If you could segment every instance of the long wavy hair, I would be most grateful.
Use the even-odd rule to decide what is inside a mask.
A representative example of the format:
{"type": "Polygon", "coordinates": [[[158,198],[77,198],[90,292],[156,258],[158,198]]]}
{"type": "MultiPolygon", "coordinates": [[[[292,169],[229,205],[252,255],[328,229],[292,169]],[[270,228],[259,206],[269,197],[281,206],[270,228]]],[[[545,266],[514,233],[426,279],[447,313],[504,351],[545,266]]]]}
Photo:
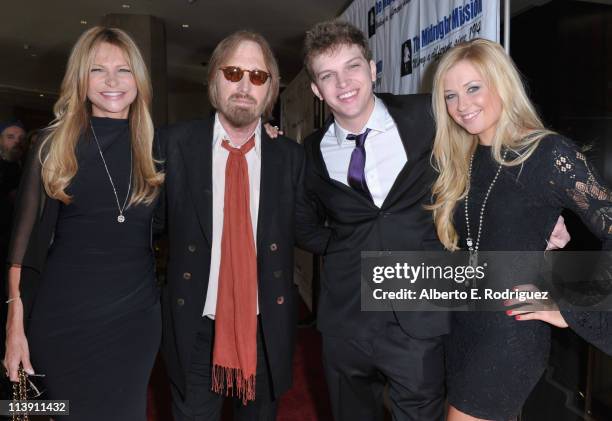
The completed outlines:
{"type": "Polygon", "coordinates": [[[154,200],[164,179],[164,175],[156,169],[153,153],[153,145],[154,129],[150,112],[152,92],[148,71],[139,49],[129,35],[120,29],[96,26],[83,33],[72,49],[62,83],[59,98],[54,106],[55,118],[44,132],[39,155],[42,166],[42,181],[48,196],[68,204],[73,198],[65,192],[78,170],[78,166],[75,149],[80,136],[87,131],[92,113],[92,108],[87,96],[89,76],[97,49],[104,42],[120,48],[123,52],[134,77],[137,89],[137,95],[129,110],[129,120],[133,158],[133,184],[129,205],[144,203],[149,204],[154,200]]]}
{"type": "Polygon", "coordinates": [[[435,72],[432,96],[433,110],[436,122],[436,131],[432,157],[434,166],[439,174],[432,188],[434,200],[431,206],[438,236],[445,248],[452,251],[458,249],[458,236],[453,221],[453,214],[458,201],[463,199],[470,188],[468,176],[469,161],[478,144],[478,136],[470,134],[453,120],[448,113],[445,99],[443,81],[447,73],[453,66],[462,61],[467,61],[479,72],[489,89],[498,94],[502,105],[501,115],[497,123],[491,150],[494,159],[501,164],[507,166],[520,165],[528,159],[537,147],[541,139],[552,132],[546,129],[528,97],[516,66],[498,43],[483,39],[474,39],[459,44],[447,52],[441,59],[435,72]],[[502,158],[503,150],[507,151],[506,160],[502,158]]]}

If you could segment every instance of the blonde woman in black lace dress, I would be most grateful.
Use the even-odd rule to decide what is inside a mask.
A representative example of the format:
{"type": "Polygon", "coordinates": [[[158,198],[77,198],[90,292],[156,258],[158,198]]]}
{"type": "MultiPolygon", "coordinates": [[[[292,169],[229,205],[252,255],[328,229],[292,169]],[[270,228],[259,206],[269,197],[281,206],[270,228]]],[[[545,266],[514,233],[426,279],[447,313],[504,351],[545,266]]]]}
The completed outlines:
{"type": "MultiPolygon", "coordinates": [[[[480,38],[452,48],[441,60],[434,79],[433,105],[437,126],[433,155],[439,176],[433,187],[435,202],[433,207],[438,236],[447,250],[470,249],[493,251],[543,251],[563,208],[568,208],[578,214],[595,235],[601,238],[605,249],[612,249],[612,195],[592,169],[585,157],[571,141],[544,128],[526,94],[515,66],[499,44],[480,38]]],[[[503,421],[515,419],[527,397],[545,370],[550,346],[550,326],[571,327],[597,345],[612,352],[608,313],[578,313],[554,311],[540,311],[526,314],[495,312],[455,312],[447,349],[447,377],[449,409],[448,421],[488,420],[503,421]]]]}

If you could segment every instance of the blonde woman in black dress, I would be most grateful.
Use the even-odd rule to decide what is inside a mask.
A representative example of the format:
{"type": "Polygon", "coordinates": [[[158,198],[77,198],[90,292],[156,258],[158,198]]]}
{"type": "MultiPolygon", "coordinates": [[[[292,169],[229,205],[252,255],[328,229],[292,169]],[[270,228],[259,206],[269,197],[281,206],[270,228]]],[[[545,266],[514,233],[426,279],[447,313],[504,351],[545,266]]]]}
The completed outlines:
{"type": "MultiPolygon", "coordinates": [[[[515,66],[499,44],[484,39],[477,39],[455,46],[441,60],[434,78],[433,105],[437,128],[433,153],[439,175],[434,185],[434,218],[439,238],[447,250],[528,251],[544,251],[562,209],[568,208],[575,212],[602,241],[605,249],[612,249],[612,195],[572,141],[545,129],[526,94],[515,66]]],[[[496,312],[454,312],[447,346],[448,421],[513,420],[547,366],[550,343],[550,326],[570,327],[608,352],[612,352],[612,343],[609,313],[578,313],[554,311],[540,311],[527,314],[496,312]]]]}
{"type": "Polygon", "coordinates": [[[94,27],[79,38],[70,55],[59,98],[54,109],[56,118],[45,132],[39,146],[30,155],[18,196],[16,218],[9,254],[8,317],[4,365],[11,380],[16,382],[18,366],[22,364],[26,373],[45,374],[46,399],[70,400],[70,420],[146,420],[146,389],[161,337],[160,309],[154,274],[154,260],[150,241],[153,210],[163,178],[154,161],[153,146],[154,131],[149,109],[151,97],[150,81],[144,61],[133,40],[123,31],[112,28],[94,27]]]}

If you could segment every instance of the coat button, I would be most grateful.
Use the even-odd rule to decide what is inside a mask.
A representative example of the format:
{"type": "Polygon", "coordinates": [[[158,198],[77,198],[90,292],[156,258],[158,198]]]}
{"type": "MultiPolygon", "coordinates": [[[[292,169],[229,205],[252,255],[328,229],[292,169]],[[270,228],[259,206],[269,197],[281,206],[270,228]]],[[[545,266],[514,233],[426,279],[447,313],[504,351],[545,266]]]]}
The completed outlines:
{"type": "Polygon", "coordinates": [[[282,270],[278,270],[273,272],[273,276],[278,279],[279,278],[281,278],[282,274],[282,270]]]}
{"type": "Polygon", "coordinates": [[[177,300],[177,305],[179,306],[183,306],[185,303],[184,299],[180,298],[178,299],[177,300]]]}
{"type": "Polygon", "coordinates": [[[192,276],[192,274],[188,272],[184,272],[186,273],[183,273],[183,278],[186,280],[190,280],[192,276]]]}
{"type": "Polygon", "coordinates": [[[270,250],[274,252],[278,250],[278,247],[276,243],[272,243],[271,245],[270,243],[270,250]]]}
{"type": "Polygon", "coordinates": [[[196,251],[196,246],[193,244],[189,244],[188,247],[188,251],[192,253],[196,251]]]}
{"type": "Polygon", "coordinates": [[[277,304],[282,305],[284,302],[284,296],[278,296],[276,300],[277,304]]]}

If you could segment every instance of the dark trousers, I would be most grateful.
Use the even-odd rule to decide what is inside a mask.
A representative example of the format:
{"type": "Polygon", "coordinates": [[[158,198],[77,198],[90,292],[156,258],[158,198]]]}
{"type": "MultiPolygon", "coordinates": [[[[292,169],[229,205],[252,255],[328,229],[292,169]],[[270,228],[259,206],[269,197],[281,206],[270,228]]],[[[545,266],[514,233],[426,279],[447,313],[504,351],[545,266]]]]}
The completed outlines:
{"type": "MultiPolygon", "coordinates": [[[[194,348],[191,365],[187,378],[186,393],[183,400],[176,388],[172,387],[173,403],[173,413],[175,421],[215,421],[220,419],[225,396],[216,393],[211,390],[212,368],[212,356],[214,333],[214,321],[203,316],[194,348]]],[[[229,397],[233,411],[234,421],[272,421],[276,419],[277,402],[273,398],[271,381],[261,333],[261,326],[259,323],[257,339],[256,399],[244,405],[240,399],[233,397],[229,397]]]]}
{"type": "Polygon", "coordinates": [[[444,417],[444,362],[443,337],[436,337],[429,339],[417,339],[407,336],[396,321],[388,321],[377,335],[366,339],[360,339],[323,336],[323,362],[335,421],[376,421],[384,419],[383,395],[385,384],[389,384],[389,395],[393,420],[398,421],[442,421],[444,417]]]}

